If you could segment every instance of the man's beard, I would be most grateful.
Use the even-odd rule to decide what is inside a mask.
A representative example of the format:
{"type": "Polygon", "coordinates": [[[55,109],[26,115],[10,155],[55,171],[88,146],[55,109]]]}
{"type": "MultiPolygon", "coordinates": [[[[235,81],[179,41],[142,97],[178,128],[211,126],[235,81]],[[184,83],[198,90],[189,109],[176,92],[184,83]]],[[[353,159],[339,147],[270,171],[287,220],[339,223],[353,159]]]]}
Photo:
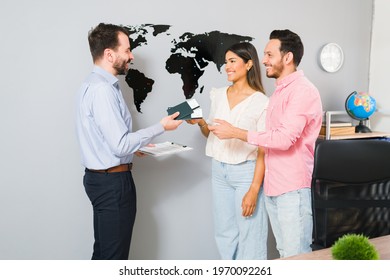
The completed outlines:
{"type": "Polygon", "coordinates": [[[268,71],[266,71],[266,76],[269,78],[273,78],[277,79],[281,76],[280,75],[283,71],[284,67],[281,61],[280,63],[276,64],[273,65],[271,69],[272,70],[271,74],[268,74],[268,71]]]}
{"type": "Polygon", "coordinates": [[[127,66],[130,61],[121,60],[117,60],[113,66],[117,73],[117,75],[126,75],[129,69],[128,70],[127,66]]]}

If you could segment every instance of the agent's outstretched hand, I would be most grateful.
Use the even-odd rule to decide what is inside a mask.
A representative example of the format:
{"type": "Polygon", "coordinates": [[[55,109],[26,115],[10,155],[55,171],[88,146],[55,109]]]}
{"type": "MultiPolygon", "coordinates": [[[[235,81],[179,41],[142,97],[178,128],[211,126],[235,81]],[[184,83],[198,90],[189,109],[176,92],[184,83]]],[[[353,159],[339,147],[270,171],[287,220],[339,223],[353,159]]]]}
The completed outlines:
{"type": "Polygon", "coordinates": [[[165,128],[163,129],[167,131],[171,130],[174,130],[184,121],[180,120],[175,120],[176,117],[181,113],[177,112],[173,114],[165,117],[163,119],[162,118],[160,122],[163,126],[165,128]]]}

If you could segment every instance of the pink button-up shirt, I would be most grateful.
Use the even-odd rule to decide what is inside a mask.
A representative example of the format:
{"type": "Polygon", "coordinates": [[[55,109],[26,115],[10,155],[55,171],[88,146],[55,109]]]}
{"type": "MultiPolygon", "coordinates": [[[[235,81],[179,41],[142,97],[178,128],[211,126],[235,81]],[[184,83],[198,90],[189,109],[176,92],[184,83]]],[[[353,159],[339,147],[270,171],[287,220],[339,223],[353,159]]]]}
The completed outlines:
{"type": "Polygon", "coordinates": [[[296,71],[276,83],[276,87],[275,91],[269,100],[266,118],[266,128],[265,132],[248,131],[248,143],[264,147],[265,149],[265,162],[266,168],[264,182],[264,191],[267,196],[276,196],[288,192],[303,188],[310,187],[314,161],[314,153],[315,143],[320,131],[322,120],[322,105],[320,96],[317,89],[304,75],[303,71],[296,71]]]}

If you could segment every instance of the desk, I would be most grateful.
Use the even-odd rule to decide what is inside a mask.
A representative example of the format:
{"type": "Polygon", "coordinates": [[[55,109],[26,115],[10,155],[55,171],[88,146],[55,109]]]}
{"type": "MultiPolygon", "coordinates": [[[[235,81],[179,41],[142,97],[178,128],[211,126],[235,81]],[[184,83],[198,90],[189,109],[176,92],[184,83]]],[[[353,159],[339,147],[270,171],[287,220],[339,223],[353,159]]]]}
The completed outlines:
{"type": "MultiPolygon", "coordinates": [[[[308,253],[298,255],[285,258],[281,258],[281,260],[332,260],[331,248],[327,248],[325,249],[319,250],[308,253]]],[[[370,239],[370,241],[376,248],[379,253],[379,259],[382,260],[390,260],[390,235],[386,235],[386,236],[377,237],[377,238],[370,239]]]]}
{"type": "Polygon", "coordinates": [[[355,139],[374,138],[383,138],[390,137],[390,133],[381,132],[377,132],[373,131],[375,132],[365,133],[356,133],[348,135],[330,135],[328,139],[323,135],[319,135],[318,138],[318,139],[322,140],[334,140],[351,139],[355,139]]]}

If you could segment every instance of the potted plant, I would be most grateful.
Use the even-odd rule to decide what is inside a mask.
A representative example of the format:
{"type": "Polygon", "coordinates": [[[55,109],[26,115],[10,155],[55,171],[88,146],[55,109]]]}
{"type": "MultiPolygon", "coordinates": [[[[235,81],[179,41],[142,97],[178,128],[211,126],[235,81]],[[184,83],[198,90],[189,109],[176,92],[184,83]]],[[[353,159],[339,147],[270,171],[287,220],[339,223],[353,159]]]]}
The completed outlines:
{"type": "Polygon", "coordinates": [[[361,234],[346,234],[341,237],[332,245],[331,250],[332,255],[333,259],[338,260],[379,260],[379,254],[375,246],[371,243],[367,237],[361,234]]]}

